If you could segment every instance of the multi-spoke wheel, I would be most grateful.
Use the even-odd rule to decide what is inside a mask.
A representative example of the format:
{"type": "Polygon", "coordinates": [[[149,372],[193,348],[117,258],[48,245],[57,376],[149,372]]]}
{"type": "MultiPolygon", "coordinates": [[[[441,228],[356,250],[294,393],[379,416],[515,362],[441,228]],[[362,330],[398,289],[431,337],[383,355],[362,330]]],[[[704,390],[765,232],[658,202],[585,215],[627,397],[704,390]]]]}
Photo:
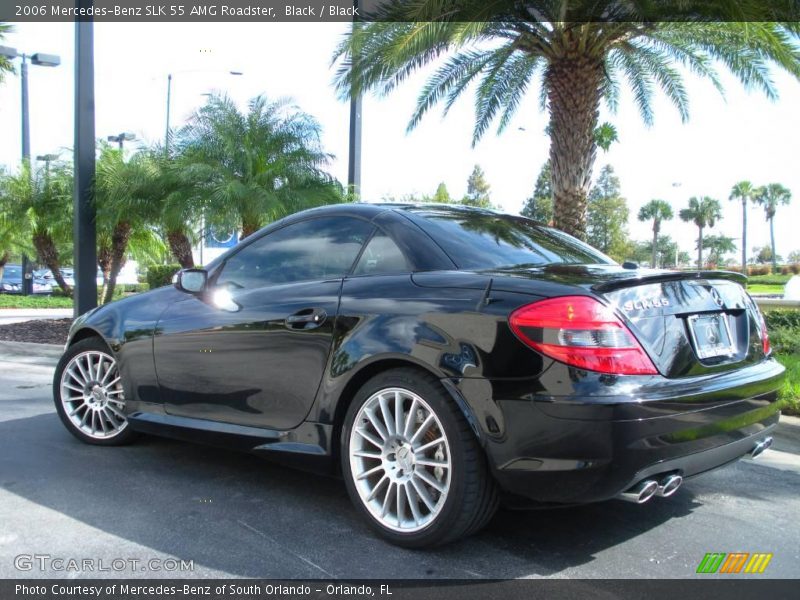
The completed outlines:
{"type": "Polygon", "coordinates": [[[81,341],[70,347],[59,362],[54,379],[54,400],[58,414],[70,432],[83,441],[95,444],[115,445],[128,442],[132,436],[124,413],[125,399],[122,383],[116,361],[102,341],[96,338],[81,341]]]}
{"type": "Polygon", "coordinates": [[[497,501],[494,485],[486,467],[484,456],[459,410],[433,377],[409,369],[397,369],[378,375],[365,385],[349,407],[342,436],[342,462],[350,495],[356,505],[367,513],[372,524],[390,541],[412,547],[435,545],[469,534],[481,527],[493,514],[497,501]]]}

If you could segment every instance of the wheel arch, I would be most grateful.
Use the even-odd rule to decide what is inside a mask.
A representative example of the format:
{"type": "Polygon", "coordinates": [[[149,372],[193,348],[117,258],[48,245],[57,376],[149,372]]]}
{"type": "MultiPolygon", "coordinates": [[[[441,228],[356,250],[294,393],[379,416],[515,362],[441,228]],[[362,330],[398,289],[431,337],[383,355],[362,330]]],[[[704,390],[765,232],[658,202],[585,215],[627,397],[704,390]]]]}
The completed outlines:
{"type": "Polygon", "coordinates": [[[105,343],[109,350],[113,352],[111,346],[102,334],[97,330],[88,326],[84,326],[74,333],[70,339],[67,346],[68,348],[80,341],[94,337],[99,339],[105,343]]]}
{"type": "Polygon", "coordinates": [[[340,438],[346,414],[348,409],[359,389],[373,377],[381,373],[392,369],[405,368],[410,369],[433,376],[439,381],[442,388],[458,407],[481,445],[482,445],[482,435],[473,411],[454,385],[428,366],[405,357],[387,356],[369,362],[353,373],[338,396],[333,415],[333,429],[331,443],[332,454],[334,469],[340,472],[340,438]]]}

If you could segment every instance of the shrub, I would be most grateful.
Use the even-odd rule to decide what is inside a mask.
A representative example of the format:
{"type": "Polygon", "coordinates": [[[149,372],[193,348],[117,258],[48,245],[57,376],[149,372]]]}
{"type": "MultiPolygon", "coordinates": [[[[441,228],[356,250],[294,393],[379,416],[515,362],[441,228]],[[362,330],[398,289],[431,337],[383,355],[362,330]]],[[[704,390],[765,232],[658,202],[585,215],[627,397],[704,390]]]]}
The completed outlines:
{"type": "Polygon", "coordinates": [[[748,275],[752,276],[765,275],[770,275],[772,271],[770,265],[755,265],[748,268],[748,275]]]}
{"type": "Polygon", "coordinates": [[[764,312],[765,320],[771,335],[773,331],[782,329],[793,330],[800,334],[800,310],[778,309],[764,312]]]}
{"type": "Polygon", "coordinates": [[[147,268],[147,283],[149,289],[153,289],[171,284],[173,276],[182,268],[177,264],[172,264],[168,265],[152,265],[147,268]]]}

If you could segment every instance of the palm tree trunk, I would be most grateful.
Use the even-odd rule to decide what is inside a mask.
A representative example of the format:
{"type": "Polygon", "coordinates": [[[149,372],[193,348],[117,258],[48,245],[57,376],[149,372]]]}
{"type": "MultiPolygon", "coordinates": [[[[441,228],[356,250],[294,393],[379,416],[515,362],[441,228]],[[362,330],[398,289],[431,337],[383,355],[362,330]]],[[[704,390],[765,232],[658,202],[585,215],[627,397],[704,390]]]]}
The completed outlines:
{"type": "Polygon", "coordinates": [[[196,265],[193,259],[192,248],[191,244],[185,232],[179,230],[167,231],[167,239],[171,252],[183,269],[192,268],[196,265]]]}
{"type": "Polygon", "coordinates": [[[259,228],[257,223],[253,223],[243,219],[242,224],[242,230],[240,240],[242,240],[256,232],[259,228]]]}
{"type": "Polygon", "coordinates": [[[703,244],[703,227],[699,227],[698,250],[698,258],[697,265],[699,270],[702,270],[703,266],[702,262],[703,244]]]}
{"type": "Polygon", "coordinates": [[[101,298],[105,298],[111,271],[111,249],[106,244],[102,244],[98,250],[98,266],[100,267],[103,278],[103,284],[101,294],[101,298]]]}
{"type": "Polygon", "coordinates": [[[39,231],[34,233],[32,241],[36,249],[39,260],[47,266],[59,286],[67,297],[72,297],[72,288],[66,283],[60,270],[60,266],[57,249],[51,236],[45,232],[39,231]]]}
{"type": "Polygon", "coordinates": [[[587,200],[596,152],[594,133],[598,118],[604,72],[602,62],[593,58],[568,56],[551,62],[545,75],[550,115],[549,131],[551,139],[550,155],[554,203],[554,226],[582,240],[586,240],[586,216],[587,200]]]}
{"type": "Polygon", "coordinates": [[[657,261],[657,257],[658,253],[657,251],[658,237],[659,229],[656,223],[654,223],[653,230],[653,241],[652,256],[651,267],[655,269],[658,267],[657,261]]]}
{"type": "Polygon", "coordinates": [[[772,257],[772,266],[773,264],[772,272],[774,275],[777,271],[777,260],[775,243],[774,228],[774,216],[769,218],[770,228],[771,247],[772,257]]]}
{"type": "Polygon", "coordinates": [[[748,272],[747,267],[747,197],[745,196],[742,200],[742,216],[743,220],[742,241],[742,274],[746,276],[748,272]]]}
{"type": "Polygon", "coordinates": [[[112,300],[115,289],[117,277],[125,261],[128,244],[131,233],[131,226],[129,222],[122,221],[116,224],[112,233],[111,244],[111,258],[110,271],[108,279],[108,284],[104,286],[103,304],[107,303],[112,300]]]}
{"type": "Polygon", "coordinates": [[[5,265],[7,264],[7,263],[10,257],[10,253],[7,251],[3,251],[2,255],[0,255],[0,278],[1,280],[4,272],[5,265]]]}

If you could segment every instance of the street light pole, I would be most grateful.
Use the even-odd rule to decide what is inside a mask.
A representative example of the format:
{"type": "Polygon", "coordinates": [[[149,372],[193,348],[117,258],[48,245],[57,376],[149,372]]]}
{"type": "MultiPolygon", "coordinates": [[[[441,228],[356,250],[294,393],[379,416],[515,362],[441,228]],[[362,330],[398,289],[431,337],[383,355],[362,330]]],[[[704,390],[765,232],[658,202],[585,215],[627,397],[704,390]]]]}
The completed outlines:
{"type": "MultiPolygon", "coordinates": [[[[351,96],[350,105],[349,140],[348,157],[348,192],[359,198],[361,191],[361,152],[362,130],[362,95],[351,96]]],[[[355,30],[358,26],[357,19],[359,4],[358,0],[354,0],[353,4],[354,8],[354,20],[352,26],[355,30]]],[[[353,56],[353,68],[358,69],[357,56],[353,56]]]]}
{"type": "MultiPolygon", "coordinates": [[[[74,313],[76,317],[97,306],[97,286],[96,279],[97,267],[95,211],[91,193],[92,184],[95,174],[95,108],[93,46],[93,20],[75,22],[75,95],[74,158],[75,162],[74,185],[74,278],[75,282],[74,297],[74,313]]],[[[90,9],[93,4],[92,0],[78,0],[78,6],[90,9]]]]}
{"type": "Polygon", "coordinates": [[[107,136],[107,141],[117,143],[120,151],[123,151],[125,141],[131,141],[136,139],[135,134],[128,132],[121,132],[120,134],[116,135],[107,136]]]}

